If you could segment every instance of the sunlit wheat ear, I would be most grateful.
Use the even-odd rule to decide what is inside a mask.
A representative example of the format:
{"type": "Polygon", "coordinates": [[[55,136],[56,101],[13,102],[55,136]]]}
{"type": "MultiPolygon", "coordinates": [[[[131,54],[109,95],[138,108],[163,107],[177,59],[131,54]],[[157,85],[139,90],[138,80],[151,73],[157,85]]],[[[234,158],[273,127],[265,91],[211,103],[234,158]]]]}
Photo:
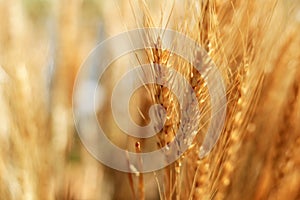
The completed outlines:
{"type": "MultiPolygon", "coordinates": [[[[160,104],[165,108],[166,112],[166,120],[163,128],[158,135],[158,149],[168,145],[174,139],[176,132],[178,128],[179,117],[178,112],[178,104],[173,93],[167,88],[159,85],[155,85],[149,90],[153,93],[151,95],[154,100],[154,103],[160,104]]],[[[170,55],[169,52],[162,50],[160,40],[157,40],[158,43],[156,43],[157,48],[151,50],[148,54],[149,61],[155,68],[155,65],[160,65],[168,67],[171,67],[168,61],[170,55]]],[[[172,191],[173,184],[171,178],[173,172],[167,168],[166,175],[166,184],[167,188],[166,195],[171,195],[172,191]]],[[[154,76],[158,76],[164,77],[167,82],[173,78],[166,74],[155,74],[160,72],[154,72],[154,76]]]]}

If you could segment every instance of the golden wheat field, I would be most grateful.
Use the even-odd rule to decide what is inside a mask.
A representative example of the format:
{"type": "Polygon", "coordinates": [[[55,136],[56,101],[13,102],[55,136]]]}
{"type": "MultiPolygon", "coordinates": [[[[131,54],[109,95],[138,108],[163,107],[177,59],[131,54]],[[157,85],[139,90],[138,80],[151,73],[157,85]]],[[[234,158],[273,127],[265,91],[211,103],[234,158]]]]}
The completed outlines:
{"type": "MultiPolygon", "coordinates": [[[[300,0],[111,0],[0,0],[0,200],[40,200],[55,199],[59,200],[154,199],[177,199],[276,200],[300,200],[300,0]],[[151,69],[143,72],[146,78],[168,83],[182,95],[185,111],[180,113],[181,106],[175,92],[163,85],[142,82],[142,86],[133,92],[129,102],[128,109],[133,121],[140,126],[146,126],[152,120],[150,108],[155,103],[165,110],[165,121],[155,136],[147,138],[139,137],[146,133],[137,131],[136,137],[126,135],[115,122],[115,116],[126,125],[126,116],[120,112],[113,113],[110,103],[113,93],[117,100],[114,105],[119,109],[126,107],[121,100],[127,96],[131,81],[125,81],[118,93],[114,93],[114,87],[128,69],[148,63],[151,69]],[[215,82],[210,86],[218,91],[225,90],[214,102],[206,78],[187,61],[168,50],[164,39],[168,39],[166,29],[175,31],[188,37],[201,47],[222,78],[223,89],[215,82]],[[129,46],[141,41],[145,48],[117,58],[103,74],[101,80],[97,76],[99,68],[106,59],[120,50],[123,44],[117,43],[101,52],[101,58],[89,56],[91,51],[108,38],[137,28],[150,30],[154,27],[161,28],[159,34],[148,31],[145,37],[131,38],[129,46]],[[185,144],[177,138],[178,134],[196,126],[190,145],[171,164],[143,173],[142,169],[148,169],[157,164],[154,157],[149,161],[139,159],[136,168],[129,157],[131,151],[139,156],[161,148],[167,148],[175,141],[179,146],[185,144]],[[108,138],[125,153],[123,157],[118,157],[98,140],[94,124],[87,113],[93,113],[108,138]],[[116,170],[97,159],[83,140],[89,141],[99,154],[117,165],[127,161],[129,171],[116,170]],[[85,76],[88,80],[76,97],[81,103],[78,108],[74,98],[79,73],[83,65],[94,66],[85,76]],[[221,99],[226,100],[224,118],[219,130],[213,122],[215,106],[221,99]],[[94,107],[88,105],[90,98],[84,94],[90,89],[88,84],[96,84],[100,92],[94,107]],[[156,73],[159,65],[180,73],[187,82],[177,82],[178,75],[165,72],[156,73]],[[215,143],[209,142],[202,146],[206,138],[214,138],[209,132],[211,126],[213,135],[219,133],[215,143]],[[193,100],[186,96],[187,84],[193,91],[193,100]],[[192,116],[195,111],[193,105],[198,105],[200,115],[192,116]],[[79,113],[79,127],[75,118],[74,107],[79,113]],[[84,62],[91,57],[91,62],[84,62]]],[[[173,37],[172,42],[187,57],[205,61],[204,56],[197,50],[181,43],[178,37],[173,37]]],[[[162,114],[155,109],[153,116],[159,120],[162,114]]],[[[218,75],[210,74],[213,79],[218,75]]]]}

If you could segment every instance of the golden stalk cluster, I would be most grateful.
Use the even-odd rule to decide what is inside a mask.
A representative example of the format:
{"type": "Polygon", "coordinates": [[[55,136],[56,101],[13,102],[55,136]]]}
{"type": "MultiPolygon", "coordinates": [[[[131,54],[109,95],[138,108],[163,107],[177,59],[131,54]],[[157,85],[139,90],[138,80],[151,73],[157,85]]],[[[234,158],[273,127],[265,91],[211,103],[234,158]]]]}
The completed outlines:
{"type": "MultiPolygon", "coordinates": [[[[295,0],[254,0],[250,1],[234,0],[145,1],[145,0],[116,1],[74,0],[70,1],[0,0],[0,112],[0,199],[219,199],[300,199],[300,34],[300,4],[295,0]],[[115,171],[99,163],[86,151],[76,133],[72,111],[72,92],[78,69],[92,48],[107,36],[136,27],[140,28],[159,27],[175,30],[191,38],[206,51],[221,73],[226,87],[227,110],[224,127],[218,141],[211,152],[203,158],[199,158],[199,150],[208,128],[212,114],[210,97],[205,80],[190,63],[168,51],[162,42],[163,35],[149,34],[146,42],[152,43],[156,47],[138,52],[132,57],[128,56],[113,64],[118,70],[107,71],[104,87],[106,94],[110,94],[116,81],[131,62],[148,63],[155,68],[159,65],[174,69],[184,76],[195,92],[201,112],[201,117],[192,121],[200,127],[192,145],[177,161],[161,170],[148,174],[135,173],[129,174],[115,171]]],[[[163,86],[152,84],[148,84],[138,92],[133,100],[138,107],[132,115],[141,124],[147,124],[149,120],[147,113],[153,103],[159,104],[166,109],[166,121],[163,128],[154,139],[138,139],[123,135],[114,122],[109,106],[103,106],[99,113],[99,120],[109,132],[108,137],[125,150],[141,153],[167,146],[175,139],[180,123],[180,106],[171,90],[163,86]]],[[[187,54],[201,59],[201,54],[183,46],[187,54]]],[[[176,78],[170,74],[159,74],[166,81],[171,81],[176,78]]],[[[157,75],[154,69],[151,75],[155,80],[157,75]]],[[[179,89],[185,85],[176,85],[179,89]]]]}

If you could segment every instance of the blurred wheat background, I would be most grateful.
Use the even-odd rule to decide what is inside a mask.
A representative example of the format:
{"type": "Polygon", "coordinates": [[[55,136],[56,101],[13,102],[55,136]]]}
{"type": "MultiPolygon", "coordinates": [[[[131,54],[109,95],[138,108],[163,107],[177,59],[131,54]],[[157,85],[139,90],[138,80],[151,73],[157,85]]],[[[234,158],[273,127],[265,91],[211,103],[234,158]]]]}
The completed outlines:
{"type": "MultiPolygon", "coordinates": [[[[12,0],[8,1],[0,0],[0,199],[175,199],[300,199],[300,17],[300,4],[298,0],[255,0],[251,1],[233,0],[206,0],[168,1],[116,0],[110,1],[98,0],[12,0]],[[150,50],[144,52],[146,62],[169,65],[188,77],[205,114],[198,122],[204,127],[198,133],[198,139],[190,149],[177,161],[164,169],[152,173],[142,174],[137,173],[127,174],[106,167],[92,157],[85,149],[80,141],[75,129],[72,112],[72,93],[77,71],[90,51],[100,42],[108,37],[133,28],[154,27],[172,28],[187,35],[196,41],[206,50],[221,72],[225,80],[228,103],[225,126],[219,140],[211,153],[202,160],[198,156],[199,142],[205,133],[210,113],[209,95],[202,79],[183,61],[177,58],[169,59],[167,52],[150,50]]],[[[173,139],[178,122],[177,105],[168,89],[155,86],[147,86],[135,94],[133,105],[139,105],[140,110],[132,109],[132,114],[140,124],[147,124],[147,110],[153,102],[159,103],[166,108],[169,122],[155,140],[155,148],[161,148],[173,139]],[[141,98],[149,88],[148,98],[141,98]]],[[[137,152],[154,147],[145,141],[126,137],[116,128],[108,107],[103,105],[98,117],[110,134],[110,139],[125,149],[137,152]]],[[[119,70],[109,70],[102,89],[109,95],[115,81],[126,70],[126,66],[137,62],[134,56],[121,59],[114,64],[119,70]]],[[[154,41],[158,41],[155,36],[149,35],[154,41]]],[[[105,105],[107,99],[100,103],[105,105]]]]}

